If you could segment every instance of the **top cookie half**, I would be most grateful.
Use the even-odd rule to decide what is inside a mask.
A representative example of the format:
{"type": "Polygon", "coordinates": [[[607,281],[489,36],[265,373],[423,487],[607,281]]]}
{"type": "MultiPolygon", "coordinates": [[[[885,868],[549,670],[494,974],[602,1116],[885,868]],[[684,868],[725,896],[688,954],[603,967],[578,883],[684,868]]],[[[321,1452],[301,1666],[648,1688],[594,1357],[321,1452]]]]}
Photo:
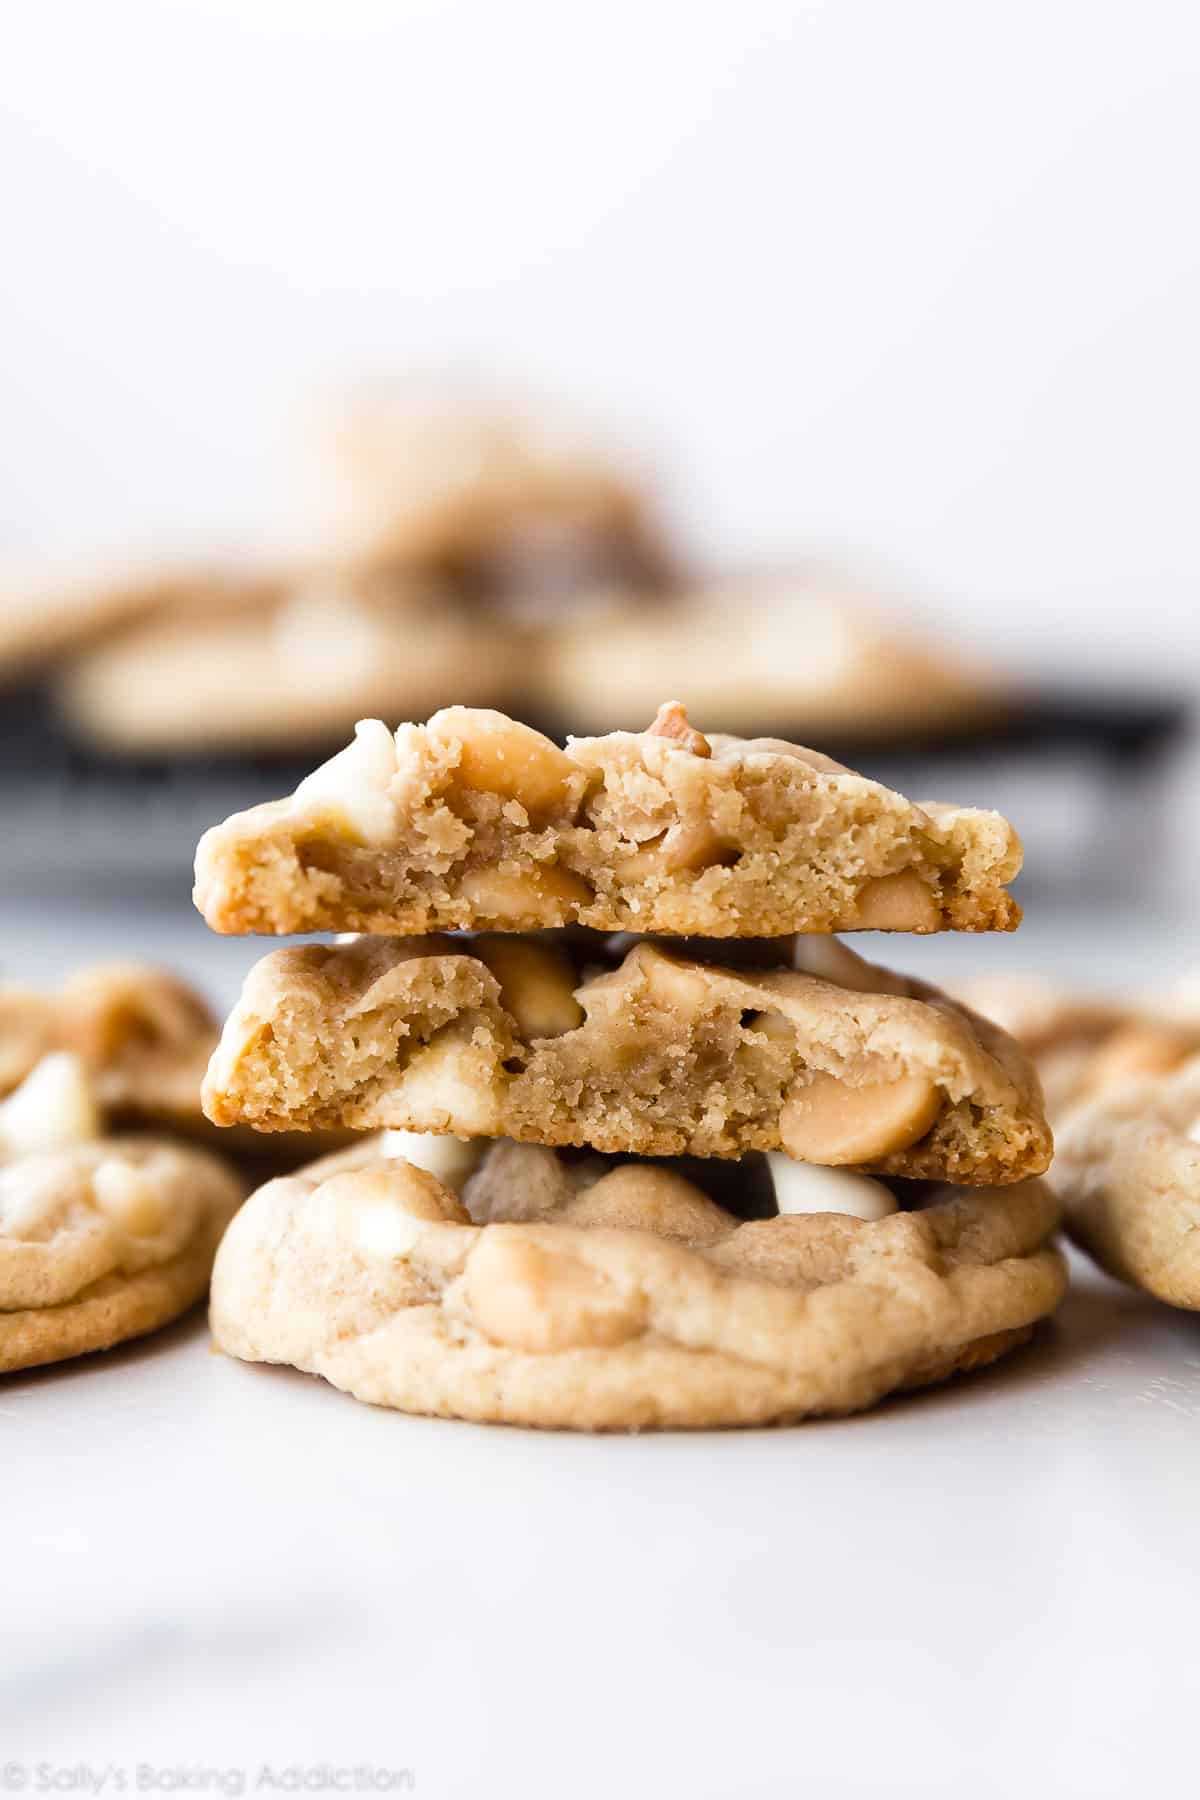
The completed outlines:
{"type": "Polygon", "coordinates": [[[323,930],[409,935],[444,929],[529,930],[577,923],[598,929],[712,937],[754,937],[876,929],[925,933],[1014,929],[1021,911],[1005,887],[1021,870],[1021,842],[999,814],[941,804],[920,805],[809,750],[773,739],[707,738],[688,724],[681,705],[667,703],[648,731],[568,740],[567,749],[500,713],[454,706],[392,733],[379,721],[360,722],[353,743],[306,778],[292,796],[236,815],[204,834],[197,855],[195,901],[216,931],[278,934],[323,930]]]}

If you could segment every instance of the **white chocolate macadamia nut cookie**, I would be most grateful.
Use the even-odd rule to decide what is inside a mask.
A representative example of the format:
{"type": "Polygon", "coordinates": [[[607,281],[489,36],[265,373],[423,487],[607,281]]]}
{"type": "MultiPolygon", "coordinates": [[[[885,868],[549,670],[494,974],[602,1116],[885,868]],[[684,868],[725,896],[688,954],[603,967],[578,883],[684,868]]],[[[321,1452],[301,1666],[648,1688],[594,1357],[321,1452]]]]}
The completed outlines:
{"type": "Polygon", "coordinates": [[[1021,846],[1010,824],[995,813],[932,804],[921,806],[811,751],[771,739],[706,738],[673,702],[664,705],[648,731],[569,740],[567,749],[503,714],[455,706],[392,733],[377,720],[362,722],[351,745],[304,780],[293,796],[234,816],[205,834],[197,854],[195,900],[210,925],[221,932],[356,931],[400,935],[443,929],[531,930],[571,924],[674,935],[753,937],[873,929],[918,932],[1013,929],[1020,914],[1006,887],[1021,869],[1021,846]]]}
{"type": "Polygon", "coordinates": [[[615,946],[615,965],[605,962],[603,939],[581,943],[563,933],[549,938],[360,939],[334,947],[313,945],[276,951],[252,970],[208,1071],[203,1102],[211,1120],[269,1131],[311,1126],[391,1127],[646,1154],[735,1158],[749,1150],[781,1150],[801,1161],[973,1184],[1012,1183],[1043,1171],[1052,1151],[1036,1075],[1012,1040],[935,990],[873,968],[830,939],[787,945],[803,966],[721,966],[644,941],[615,946]]]}
{"type": "Polygon", "coordinates": [[[569,721],[587,733],[639,727],[665,692],[682,692],[693,710],[731,733],[786,729],[846,741],[887,740],[922,731],[950,735],[1004,711],[1007,696],[996,673],[956,655],[940,632],[925,639],[858,581],[834,569],[809,568],[755,573],[675,593],[653,606],[640,594],[618,596],[602,614],[580,613],[548,636],[538,663],[540,714],[569,721]]]}
{"type": "Polygon", "coordinates": [[[377,1140],[259,1189],[236,1218],[220,1248],[213,1280],[211,1322],[217,1347],[244,1360],[292,1364],[366,1401],[407,1411],[527,1425],[592,1430],[765,1424],[865,1408],[892,1390],[924,1384],[992,1360],[1025,1338],[1062,1297],[1066,1271],[1050,1240],[1057,1219],[1053,1200],[1041,1182],[956,1198],[941,1189],[922,1210],[868,1220],[820,1212],[740,1221],[670,1166],[573,1163],[549,1148],[501,1143],[487,1147],[475,1173],[453,1185],[386,1152],[377,1140]]]}
{"type": "Polygon", "coordinates": [[[44,991],[0,983],[0,1096],[19,1084],[51,1050],[77,1054],[86,1069],[94,1097],[108,1123],[159,1124],[193,1128],[204,1125],[199,1106],[200,1082],[219,1034],[217,1017],[192,986],[164,969],[148,964],[115,962],[87,966],[67,978],[58,989],[44,991]]]}
{"type": "Polygon", "coordinates": [[[448,605],[443,592],[366,565],[313,565],[262,577],[231,578],[223,595],[201,588],[168,613],[134,624],[75,657],[56,683],[57,703],[78,735],[123,754],[195,754],[235,747],[240,750],[325,746],[338,741],[366,712],[424,713],[452,688],[478,705],[504,699],[514,691],[521,649],[503,631],[448,605]]]}
{"type": "Polygon", "coordinates": [[[333,544],[352,555],[366,555],[399,571],[434,577],[459,601],[531,622],[553,617],[566,604],[611,612],[613,588],[658,590],[673,577],[673,558],[640,488],[605,449],[574,425],[508,395],[459,391],[457,383],[439,383],[436,391],[411,379],[370,384],[343,397],[324,441],[331,454],[320,485],[320,501],[338,515],[331,523],[333,544]]]}
{"type": "Polygon", "coordinates": [[[0,1373],[106,1348],[159,1327],[180,1314],[204,1293],[219,1236],[243,1195],[238,1179],[218,1158],[151,1138],[103,1138],[100,1107],[84,1061],[73,1052],[55,1051],[42,1058],[0,1105],[0,1373]]]}
{"type": "Polygon", "coordinates": [[[1051,1177],[1071,1235],[1110,1273],[1173,1305],[1200,1311],[1200,1054],[1168,1073],[1110,1084],[1093,1099],[1072,1109],[1063,1124],[1051,1177]]]}

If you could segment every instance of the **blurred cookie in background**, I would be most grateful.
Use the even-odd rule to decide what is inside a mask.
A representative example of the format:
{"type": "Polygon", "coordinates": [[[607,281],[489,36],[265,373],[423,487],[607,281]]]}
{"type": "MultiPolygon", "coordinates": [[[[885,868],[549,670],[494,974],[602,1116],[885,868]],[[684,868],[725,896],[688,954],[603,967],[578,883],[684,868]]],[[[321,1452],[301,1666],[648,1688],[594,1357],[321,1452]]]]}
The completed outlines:
{"type": "MultiPolygon", "coordinates": [[[[221,1130],[212,1126],[201,1111],[201,1085],[220,1034],[220,1022],[205,998],[189,981],[167,968],[143,962],[115,961],[86,965],[67,976],[57,988],[37,988],[20,982],[0,980],[0,1103],[32,1081],[50,1058],[54,1081],[64,1056],[78,1065],[103,1130],[139,1134],[150,1130],[222,1150],[238,1163],[286,1169],[349,1141],[349,1133],[283,1134],[283,1140],[243,1129],[221,1130]]],[[[29,1089],[21,1110],[36,1126],[41,1105],[36,1089],[29,1089]]]]}
{"type": "Polygon", "coordinates": [[[1056,1122],[1074,1107],[1143,1078],[1167,1075],[1200,1049],[1200,1009],[1171,1016],[1153,998],[1137,1001],[1086,994],[1043,977],[1031,975],[982,976],[954,985],[955,997],[1005,1030],[1031,1055],[1041,1079],[1049,1118],[1056,1122]]]}
{"type": "Polygon", "coordinates": [[[611,587],[654,594],[675,580],[676,562],[641,482],[618,458],[550,407],[541,407],[465,382],[399,378],[365,383],[330,402],[320,438],[328,528],[335,552],[367,557],[396,570],[419,572],[445,583],[459,599],[527,622],[552,617],[565,603],[585,601],[611,587]]]}
{"type": "Polygon", "coordinates": [[[1063,1204],[1068,1233],[1109,1273],[1173,1306],[1200,1311],[1200,1059],[1196,1055],[1164,1072],[1110,1086],[1073,1111],[1061,1134],[1050,1181],[1063,1204]]]}
{"type": "Polygon", "coordinates": [[[642,728],[663,693],[677,694],[719,732],[801,734],[807,743],[880,740],[963,728],[1003,705],[1000,683],[884,612],[861,584],[833,570],[803,567],[791,572],[761,572],[677,594],[654,608],[618,593],[549,633],[541,665],[541,709],[588,732],[642,728]]]}
{"type": "Polygon", "coordinates": [[[194,586],[206,579],[176,566],[169,558],[140,562],[133,558],[118,562],[99,556],[66,558],[47,556],[34,560],[0,560],[0,685],[36,675],[54,661],[102,637],[105,633],[170,608],[182,581],[194,586]]]}
{"type": "Polygon", "coordinates": [[[201,580],[157,616],[118,632],[65,664],[54,683],[57,705],[71,732],[91,746],[126,754],[219,754],[301,748],[339,739],[363,716],[424,716],[454,691],[483,706],[510,698],[519,660],[518,644],[499,626],[471,617],[444,589],[367,564],[307,567],[262,577],[229,577],[218,590],[201,580]]]}

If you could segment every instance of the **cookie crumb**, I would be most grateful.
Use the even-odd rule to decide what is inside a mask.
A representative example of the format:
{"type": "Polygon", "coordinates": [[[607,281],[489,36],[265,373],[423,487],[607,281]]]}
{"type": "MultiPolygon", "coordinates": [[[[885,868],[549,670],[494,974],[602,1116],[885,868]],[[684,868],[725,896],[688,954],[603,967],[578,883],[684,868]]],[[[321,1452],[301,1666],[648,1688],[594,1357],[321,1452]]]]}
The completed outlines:
{"type": "Polygon", "coordinates": [[[660,706],[648,734],[673,739],[679,747],[699,757],[709,758],[712,754],[711,745],[702,733],[692,727],[688,721],[684,705],[678,701],[668,701],[660,706]]]}

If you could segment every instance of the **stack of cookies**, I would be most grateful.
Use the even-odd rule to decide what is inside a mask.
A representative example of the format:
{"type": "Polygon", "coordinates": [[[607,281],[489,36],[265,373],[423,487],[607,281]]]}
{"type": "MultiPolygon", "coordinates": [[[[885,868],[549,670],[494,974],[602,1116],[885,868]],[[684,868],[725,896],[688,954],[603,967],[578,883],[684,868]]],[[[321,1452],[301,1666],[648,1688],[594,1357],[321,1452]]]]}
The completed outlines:
{"type": "Polygon", "coordinates": [[[845,1411],[990,1360],[1026,1338],[1064,1292],[1055,1201],[1039,1181],[1052,1147],[1036,1071],[1006,1033],[932,988],[865,963],[830,936],[843,931],[1011,930],[1020,915],[1006,887],[1021,866],[1016,833],[996,814],[911,801],[814,753],[777,740],[706,737],[670,702],[646,731],[555,743],[502,714],[455,706],[393,733],[375,721],[287,798],[236,816],[206,834],[198,850],[196,903],[217,931],[355,934],[270,955],[252,971],[208,1070],[203,1104],[213,1122],[272,1132],[352,1128],[376,1135],[257,1191],[229,1228],[214,1270],[212,1321],[218,1346],[243,1359],[291,1363],[375,1404],[478,1419],[594,1429],[763,1423],[845,1411]]]}

